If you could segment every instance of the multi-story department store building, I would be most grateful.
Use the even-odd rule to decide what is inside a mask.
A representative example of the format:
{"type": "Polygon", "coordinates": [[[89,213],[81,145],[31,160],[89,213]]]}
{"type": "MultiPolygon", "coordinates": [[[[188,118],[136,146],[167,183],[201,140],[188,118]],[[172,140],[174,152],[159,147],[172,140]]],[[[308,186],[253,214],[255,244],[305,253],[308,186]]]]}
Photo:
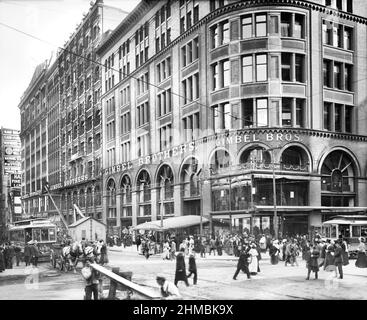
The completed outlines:
{"type": "Polygon", "coordinates": [[[257,227],[263,230],[274,229],[273,177],[276,183],[276,209],[282,233],[306,233],[333,215],[363,213],[367,208],[366,186],[367,152],[366,100],[367,84],[367,45],[366,9],[364,1],[297,1],[293,0],[245,1],[182,1],[143,1],[130,13],[101,45],[97,51],[104,66],[102,73],[103,177],[103,220],[110,226],[124,226],[167,217],[201,213],[211,219],[213,226],[231,226],[232,230],[257,227]]]}
{"type": "Polygon", "coordinates": [[[70,38],[52,61],[47,61],[36,68],[32,79],[19,104],[21,115],[22,163],[23,176],[22,183],[22,198],[24,211],[28,215],[50,217],[57,211],[46,195],[42,194],[42,187],[47,181],[56,204],[69,224],[75,221],[73,217],[74,203],[84,214],[102,218],[101,153],[101,106],[100,102],[101,88],[101,70],[96,52],[104,33],[108,30],[113,29],[126,14],[120,9],[105,5],[102,0],[95,0],[70,38]]]}

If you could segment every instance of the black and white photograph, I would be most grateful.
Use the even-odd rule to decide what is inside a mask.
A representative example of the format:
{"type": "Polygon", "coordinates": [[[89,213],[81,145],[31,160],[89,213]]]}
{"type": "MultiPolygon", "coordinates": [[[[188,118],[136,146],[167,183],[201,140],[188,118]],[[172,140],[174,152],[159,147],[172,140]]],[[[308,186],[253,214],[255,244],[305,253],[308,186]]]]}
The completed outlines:
{"type": "MultiPolygon", "coordinates": [[[[0,0],[0,300],[35,301],[69,300],[128,300],[132,307],[127,314],[166,317],[170,315],[240,315],[231,300],[293,301],[300,300],[367,300],[367,1],[358,0],[0,0]],[[166,306],[154,307],[148,300],[158,303],[180,303],[175,310],[166,306]]],[[[274,312],[285,313],[280,306],[274,312]]]]}

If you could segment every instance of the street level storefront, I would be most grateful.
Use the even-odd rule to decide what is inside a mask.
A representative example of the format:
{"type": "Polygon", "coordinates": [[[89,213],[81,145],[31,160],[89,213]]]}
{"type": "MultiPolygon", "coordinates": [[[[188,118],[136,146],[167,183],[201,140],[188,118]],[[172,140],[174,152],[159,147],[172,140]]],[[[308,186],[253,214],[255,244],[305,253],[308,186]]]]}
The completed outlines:
{"type": "Polygon", "coordinates": [[[272,129],[240,129],[219,135],[208,136],[173,150],[130,161],[128,165],[119,165],[104,169],[103,182],[105,189],[103,199],[104,217],[110,226],[135,226],[140,223],[173,217],[188,215],[202,215],[211,220],[210,231],[219,230],[275,233],[274,217],[276,212],[279,232],[290,235],[308,233],[316,228],[320,228],[325,215],[348,214],[363,212],[367,206],[365,168],[366,164],[358,160],[367,158],[366,137],[348,134],[335,134],[312,130],[298,129],[300,130],[272,129]]]}

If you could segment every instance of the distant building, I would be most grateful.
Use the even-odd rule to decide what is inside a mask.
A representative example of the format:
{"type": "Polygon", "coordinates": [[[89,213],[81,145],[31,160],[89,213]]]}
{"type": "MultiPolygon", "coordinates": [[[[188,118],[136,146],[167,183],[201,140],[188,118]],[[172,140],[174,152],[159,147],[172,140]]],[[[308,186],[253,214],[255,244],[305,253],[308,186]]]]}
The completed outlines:
{"type": "Polygon", "coordinates": [[[54,59],[45,62],[37,67],[30,83],[19,104],[21,116],[22,161],[24,169],[22,189],[22,199],[26,215],[51,218],[57,212],[47,195],[42,194],[42,189],[47,181],[56,204],[69,224],[73,222],[74,204],[78,205],[83,213],[98,218],[102,217],[101,202],[102,194],[100,182],[101,178],[101,107],[100,103],[101,81],[101,71],[95,51],[106,31],[113,29],[126,14],[123,10],[105,5],[101,0],[91,2],[91,7],[75,31],[54,59]]]}
{"type": "Polygon", "coordinates": [[[0,239],[2,234],[3,235],[7,225],[20,219],[22,215],[21,200],[21,178],[22,174],[21,167],[21,145],[20,141],[19,130],[5,128],[1,128],[0,131],[0,239]]]}

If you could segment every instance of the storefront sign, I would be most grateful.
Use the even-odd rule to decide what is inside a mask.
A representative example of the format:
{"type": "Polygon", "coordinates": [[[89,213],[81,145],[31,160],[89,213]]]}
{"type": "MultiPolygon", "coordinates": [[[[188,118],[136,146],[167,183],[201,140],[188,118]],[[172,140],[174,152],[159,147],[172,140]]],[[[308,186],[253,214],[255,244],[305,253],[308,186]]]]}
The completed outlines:
{"type": "Polygon", "coordinates": [[[10,179],[11,183],[11,187],[21,187],[21,174],[11,174],[11,178],[10,179]]]}
{"type": "MultiPolygon", "coordinates": [[[[222,134],[215,137],[215,146],[224,146],[236,144],[259,142],[297,142],[301,141],[300,135],[295,133],[281,133],[277,132],[273,133],[272,132],[264,133],[254,133],[250,134],[248,133],[242,134],[238,131],[228,135],[222,134]]],[[[136,160],[127,162],[107,168],[103,171],[105,175],[116,173],[127,170],[131,170],[135,166],[139,167],[143,165],[153,164],[174,157],[181,156],[187,152],[194,152],[197,148],[194,141],[189,143],[186,143],[170,149],[139,158],[136,160]]]]}
{"type": "Polygon", "coordinates": [[[216,146],[222,146],[230,144],[250,143],[255,142],[269,142],[273,141],[292,142],[290,141],[296,142],[300,141],[300,137],[298,134],[288,133],[261,133],[245,134],[241,135],[237,133],[232,135],[227,136],[223,134],[222,136],[216,138],[216,146]]]}
{"type": "Polygon", "coordinates": [[[83,182],[87,180],[88,178],[88,176],[86,175],[82,175],[84,176],[79,176],[79,177],[68,180],[67,179],[64,183],[64,186],[67,186],[83,182]]]}

